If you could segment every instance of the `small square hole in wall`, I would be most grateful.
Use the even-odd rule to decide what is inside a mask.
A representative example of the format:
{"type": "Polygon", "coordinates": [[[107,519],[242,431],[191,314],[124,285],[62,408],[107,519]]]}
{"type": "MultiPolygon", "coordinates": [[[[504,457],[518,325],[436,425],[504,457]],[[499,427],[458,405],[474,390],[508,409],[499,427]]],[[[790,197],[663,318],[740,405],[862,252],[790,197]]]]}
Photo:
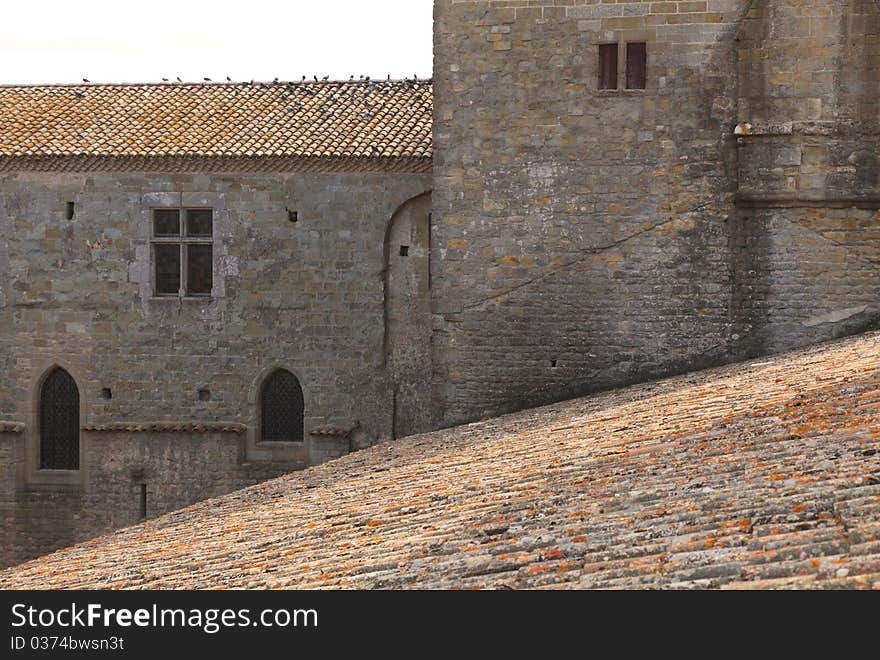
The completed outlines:
{"type": "Polygon", "coordinates": [[[289,210],[287,211],[288,215],[288,218],[289,222],[294,223],[298,222],[298,212],[296,211],[289,210]]]}
{"type": "Polygon", "coordinates": [[[206,389],[199,389],[198,392],[198,397],[199,401],[209,401],[211,398],[211,394],[210,390],[206,389]]]}
{"type": "Polygon", "coordinates": [[[112,392],[111,388],[107,387],[101,389],[101,398],[105,400],[111,400],[112,398],[112,392]]]}
{"type": "Polygon", "coordinates": [[[554,359],[550,361],[550,364],[551,368],[557,368],[558,364],[558,360],[554,359]]]}
{"type": "Polygon", "coordinates": [[[75,210],[75,206],[74,202],[67,202],[65,209],[65,217],[68,221],[74,219],[75,210]]]}
{"type": "Polygon", "coordinates": [[[400,251],[399,252],[400,256],[405,257],[409,255],[409,246],[405,245],[401,245],[400,247],[400,251]]]}

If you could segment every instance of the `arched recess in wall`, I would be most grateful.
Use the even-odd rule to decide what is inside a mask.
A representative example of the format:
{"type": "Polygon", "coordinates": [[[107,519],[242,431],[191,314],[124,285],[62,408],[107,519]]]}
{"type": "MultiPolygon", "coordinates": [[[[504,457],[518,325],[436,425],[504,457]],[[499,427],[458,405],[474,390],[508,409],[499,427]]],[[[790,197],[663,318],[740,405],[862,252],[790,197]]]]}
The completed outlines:
{"type": "Polygon", "coordinates": [[[430,237],[431,195],[430,190],[405,202],[393,215],[389,223],[384,243],[385,265],[385,335],[384,348],[386,369],[394,384],[393,421],[393,436],[400,437],[429,430],[432,426],[431,403],[431,302],[430,297],[431,241],[430,237]]]}
{"type": "Polygon", "coordinates": [[[260,442],[302,442],[304,438],[304,399],[302,387],[296,376],[288,370],[279,368],[271,372],[262,383],[259,396],[260,416],[260,442]]]}
{"type": "Polygon", "coordinates": [[[78,388],[72,376],[62,367],[54,367],[43,380],[39,392],[39,410],[38,414],[39,436],[39,469],[44,470],[78,470],[80,466],[80,398],[78,388]]]}

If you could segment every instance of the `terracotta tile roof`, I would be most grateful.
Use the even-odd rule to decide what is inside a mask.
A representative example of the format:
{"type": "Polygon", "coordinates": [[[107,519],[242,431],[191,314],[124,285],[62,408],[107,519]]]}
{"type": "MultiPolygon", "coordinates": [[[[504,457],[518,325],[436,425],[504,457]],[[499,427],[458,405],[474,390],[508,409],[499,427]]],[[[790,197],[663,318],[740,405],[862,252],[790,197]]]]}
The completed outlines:
{"type": "Polygon", "coordinates": [[[376,82],[76,85],[24,86],[0,86],[0,168],[9,169],[29,164],[35,167],[70,167],[70,160],[95,165],[113,158],[118,166],[134,159],[143,166],[144,160],[171,159],[186,163],[189,159],[298,161],[334,162],[335,166],[349,165],[402,168],[403,164],[421,171],[432,157],[432,86],[430,81],[376,82]]]}
{"type": "Polygon", "coordinates": [[[638,386],[382,445],[192,507],[1,572],[0,588],[447,587],[880,588],[880,334],[874,333],[788,354],[638,386]]]}

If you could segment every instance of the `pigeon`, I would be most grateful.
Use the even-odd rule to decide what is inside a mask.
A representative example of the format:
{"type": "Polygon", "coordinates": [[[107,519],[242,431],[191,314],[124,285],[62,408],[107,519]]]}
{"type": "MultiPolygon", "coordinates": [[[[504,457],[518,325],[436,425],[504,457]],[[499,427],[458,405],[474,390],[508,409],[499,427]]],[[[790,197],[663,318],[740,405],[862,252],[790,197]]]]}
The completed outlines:
{"type": "Polygon", "coordinates": [[[203,80],[207,82],[210,82],[211,80],[210,78],[206,77],[204,77],[203,80]]]}
{"type": "Polygon", "coordinates": [[[354,76],[352,74],[350,77],[350,81],[353,81],[354,80],[354,76]]]}
{"type": "Polygon", "coordinates": [[[314,81],[317,82],[318,82],[318,77],[315,75],[313,75],[314,81]]]}
{"type": "Polygon", "coordinates": [[[162,81],[164,82],[168,82],[169,80],[168,78],[164,78],[163,76],[162,81]]]}
{"type": "Polygon", "coordinates": [[[272,84],[277,84],[279,82],[279,78],[277,77],[275,77],[272,82],[274,83],[272,84]]]}
{"type": "Polygon", "coordinates": [[[229,82],[233,81],[232,80],[229,76],[226,76],[226,80],[229,82]]]}
{"type": "Polygon", "coordinates": [[[329,75],[322,77],[323,82],[327,82],[329,79],[329,75]]]}
{"type": "Polygon", "coordinates": [[[179,77],[176,78],[177,82],[181,83],[183,82],[181,78],[179,77]]]}
{"type": "Polygon", "coordinates": [[[301,79],[301,82],[305,82],[307,78],[304,74],[301,79]]]}
{"type": "Polygon", "coordinates": [[[82,78],[82,81],[85,83],[90,83],[90,80],[86,79],[87,78],[82,78]]]}

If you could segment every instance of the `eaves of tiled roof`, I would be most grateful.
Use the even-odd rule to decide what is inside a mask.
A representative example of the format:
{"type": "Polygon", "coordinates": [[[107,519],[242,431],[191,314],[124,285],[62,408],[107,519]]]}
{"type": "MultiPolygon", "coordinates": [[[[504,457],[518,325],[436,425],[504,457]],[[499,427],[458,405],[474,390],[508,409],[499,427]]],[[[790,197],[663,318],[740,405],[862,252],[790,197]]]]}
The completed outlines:
{"type": "Polygon", "coordinates": [[[214,171],[296,170],[317,171],[430,171],[432,152],[432,85],[430,81],[351,82],[158,84],[0,86],[0,171],[20,170],[71,171],[79,170],[214,171]]]}
{"type": "Polygon", "coordinates": [[[21,588],[735,588],[880,588],[880,332],[790,353],[638,386],[384,444],[126,529],[1,572],[0,589],[21,588]]]}

